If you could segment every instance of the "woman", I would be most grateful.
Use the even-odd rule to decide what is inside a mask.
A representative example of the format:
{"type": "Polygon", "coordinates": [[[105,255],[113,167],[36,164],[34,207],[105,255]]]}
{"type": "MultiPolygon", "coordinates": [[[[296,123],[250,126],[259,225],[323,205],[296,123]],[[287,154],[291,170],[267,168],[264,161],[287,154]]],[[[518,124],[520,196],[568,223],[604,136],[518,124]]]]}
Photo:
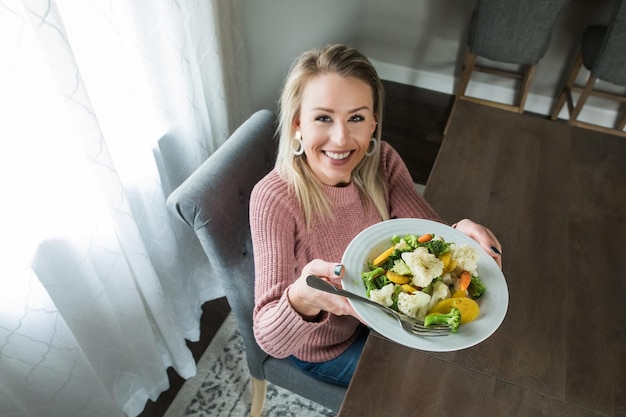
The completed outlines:
{"type": "MultiPolygon", "coordinates": [[[[306,286],[305,277],[313,273],[340,287],[344,271],[339,262],[346,247],[355,236],[370,225],[392,218],[418,218],[443,221],[416,191],[407,168],[396,151],[381,139],[384,94],[382,84],[372,64],[357,50],[341,45],[331,45],[320,49],[306,52],[296,60],[287,77],[280,100],[279,143],[276,167],[252,190],[250,215],[256,273],[254,331],[258,344],[270,355],[281,358],[290,357],[300,368],[321,380],[347,386],[354,371],[368,331],[345,298],[317,291],[306,286]]],[[[473,238],[488,250],[492,247],[500,249],[500,244],[489,230],[465,218],[456,224],[456,228],[473,238]]],[[[499,254],[489,251],[499,264],[499,254]]]]}

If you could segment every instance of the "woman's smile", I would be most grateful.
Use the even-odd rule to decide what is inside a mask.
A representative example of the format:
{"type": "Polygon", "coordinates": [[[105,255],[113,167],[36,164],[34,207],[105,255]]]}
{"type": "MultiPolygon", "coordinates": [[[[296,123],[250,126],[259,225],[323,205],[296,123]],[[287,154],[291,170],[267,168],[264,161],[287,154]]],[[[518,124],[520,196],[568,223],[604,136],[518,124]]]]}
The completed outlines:
{"type": "Polygon", "coordinates": [[[344,152],[336,152],[324,151],[325,154],[331,159],[337,161],[342,161],[349,157],[351,153],[350,151],[344,152]]]}

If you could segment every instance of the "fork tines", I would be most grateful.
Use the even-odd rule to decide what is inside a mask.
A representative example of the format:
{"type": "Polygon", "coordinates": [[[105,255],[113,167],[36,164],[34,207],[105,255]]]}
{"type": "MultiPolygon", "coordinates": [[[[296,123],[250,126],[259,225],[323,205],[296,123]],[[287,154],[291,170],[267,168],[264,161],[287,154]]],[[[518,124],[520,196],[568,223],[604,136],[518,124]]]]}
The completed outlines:
{"type": "Polygon", "coordinates": [[[450,326],[446,325],[435,325],[425,326],[423,322],[419,321],[415,321],[411,323],[411,330],[414,334],[424,336],[446,336],[450,334],[451,330],[450,326]]]}
{"type": "Polygon", "coordinates": [[[429,336],[445,336],[450,335],[451,331],[450,327],[440,327],[436,328],[432,327],[416,326],[412,326],[412,332],[418,335],[429,336]]]}
{"type": "Polygon", "coordinates": [[[451,327],[449,325],[445,324],[434,324],[427,326],[421,321],[417,321],[413,323],[414,327],[419,329],[438,330],[445,330],[450,331],[451,327]]]}

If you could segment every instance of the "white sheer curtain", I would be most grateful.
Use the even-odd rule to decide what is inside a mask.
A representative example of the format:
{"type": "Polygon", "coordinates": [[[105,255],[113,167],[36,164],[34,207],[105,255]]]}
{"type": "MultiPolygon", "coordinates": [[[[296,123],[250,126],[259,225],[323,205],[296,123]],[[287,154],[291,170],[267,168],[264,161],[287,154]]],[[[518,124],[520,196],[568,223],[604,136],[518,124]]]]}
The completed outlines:
{"type": "Polygon", "coordinates": [[[195,364],[184,340],[198,340],[201,303],[223,295],[220,286],[211,279],[211,269],[192,233],[167,214],[165,197],[213,152],[250,113],[240,1],[223,0],[0,0],[0,362],[0,416],[85,417],[137,416],[149,398],[154,399],[168,387],[166,368],[172,366],[184,379],[195,375],[195,364]]]}

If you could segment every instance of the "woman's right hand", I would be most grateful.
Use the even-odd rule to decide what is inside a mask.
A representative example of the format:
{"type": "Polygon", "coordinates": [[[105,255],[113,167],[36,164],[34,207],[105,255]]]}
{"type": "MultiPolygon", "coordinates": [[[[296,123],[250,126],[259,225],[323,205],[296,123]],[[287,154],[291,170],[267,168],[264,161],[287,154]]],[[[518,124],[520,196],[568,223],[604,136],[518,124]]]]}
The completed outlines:
{"type": "Polygon", "coordinates": [[[288,298],[293,308],[302,315],[305,320],[314,321],[321,311],[326,311],[335,315],[351,315],[363,322],[346,298],[314,289],[308,286],[306,282],[306,277],[310,275],[315,275],[337,287],[342,288],[341,281],[344,271],[343,265],[316,259],[307,264],[303,269],[301,275],[290,287],[288,291],[288,298]]]}

